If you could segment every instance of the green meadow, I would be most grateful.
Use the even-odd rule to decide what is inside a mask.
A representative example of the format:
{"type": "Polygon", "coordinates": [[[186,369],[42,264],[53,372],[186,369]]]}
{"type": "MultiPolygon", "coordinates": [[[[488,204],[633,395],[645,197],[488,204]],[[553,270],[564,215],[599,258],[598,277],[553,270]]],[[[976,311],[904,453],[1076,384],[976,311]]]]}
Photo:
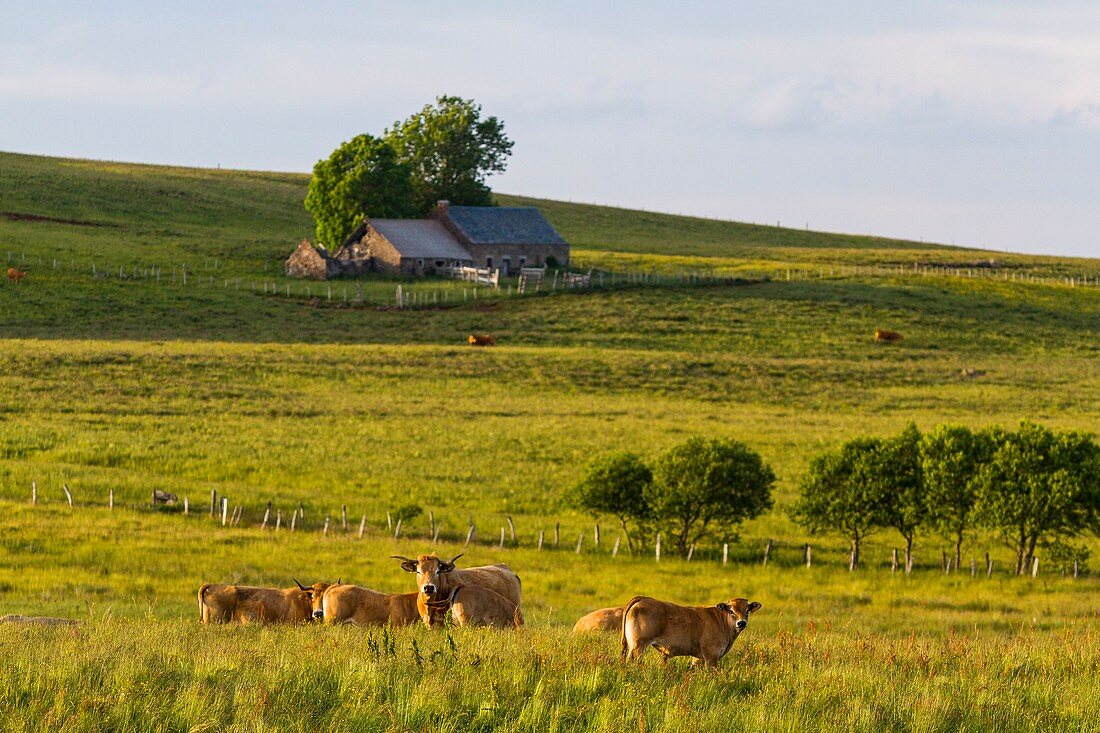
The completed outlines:
{"type": "Polygon", "coordinates": [[[79,627],[0,626],[0,709],[10,730],[723,730],[740,725],[766,730],[1100,730],[1098,582],[1094,571],[1073,579],[1041,558],[1037,578],[1008,575],[1009,550],[982,534],[964,549],[964,572],[942,573],[943,538],[919,533],[912,577],[889,572],[889,552],[902,541],[885,530],[869,539],[866,568],[848,574],[842,538],[808,535],[785,514],[811,456],[857,434],[892,434],[911,420],[924,430],[947,421],[976,427],[1029,420],[1093,432],[1100,423],[1100,260],[1036,257],[501,196],[501,204],[537,204],[571,243],[577,268],[636,273],[634,284],[511,298],[449,282],[335,281],[330,285],[286,280],[280,262],[313,227],[301,205],[307,178],[297,174],[187,169],[0,154],[0,259],[29,273],[18,286],[0,277],[0,612],[79,618],[79,627]],[[565,497],[593,455],[627,448],[649,457],[694,435],[738,438],[759,452],[778,474],[774,511],[745,524],[724,566],[718,544],[701,545],[692,559],[612,556],[616,522],[573,512],[565,497]],[[413,589],[389,554],[466,554],[459,564],[508,562],[522,577],[527,628],[514,633],[328,628],[205,628],[197,622],[195,592],[202,581],[281,586],[340,578],[390,592],[413,589]],[[568,636],[578,615],[640,593],[701,605],[744,595],[765,605],[717,671],[689,670],[683,659],[661,668],[653,654],[637,668],[619,663],[617,639],[568,636]],[[236,528],[208,516],[211,490],[243,512],[236,528]],[[410,503],[425,510],[395,537],[386,515],[410,503]],[[148,506],[155,488],[188,498],[191,512],[148,506]],[[392,306],[398,284],[433,298],[410,310],[392,306]],[[474,350],[464,343],[469,332],[494,333],[498,347],[474,350]],[[873,344],[876,327],[903,332],[898,344],[873,344]],[[291,533],[289,516],[299,506],[306,514],[291,533]],[[429,511],[441,528],[432,544],[429,511]],[[270,500],[269,528],[258,528],[270,500]]]}

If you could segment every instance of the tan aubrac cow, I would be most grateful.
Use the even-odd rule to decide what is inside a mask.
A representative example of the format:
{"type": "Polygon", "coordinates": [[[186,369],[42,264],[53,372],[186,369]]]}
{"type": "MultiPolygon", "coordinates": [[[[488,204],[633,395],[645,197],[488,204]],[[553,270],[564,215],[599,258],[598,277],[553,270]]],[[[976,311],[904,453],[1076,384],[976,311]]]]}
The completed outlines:
{"type": "Polygon", "coordinates": [[[506,564],[457,569],[455,563],[461,554],[449,561],[444,561],[436,555],[420,555],[416,560],[400,556],[390,556],[400,560],[402,569],[416,574],[418,592],[423,596],[419,601],[423,621],[430,626],[428,603],[448,602],[452,588],[463,586],[474,586],[491,590],[509,600],[518,608],[521,604],[521,580],[506,564]]]}
{"type": "Polygon", "coordinates": [[[354,585],[317,583],[310,587],[314,619],[329,624],[352,624],[362,626],[386,625],[405,626],[417,623],[421,618],[417,605],[418,593],[389,594],[354,585]]]}
{"type": "Polygon", "coordinates": [[[738,635],[747,627],[749,616],[761,607],[760,603],[738,598],[712,606],[682,606],[648,597],[635,597],[625,605],[621,637],[622,657],[639,660],[646,648],[652,646],[661,654],[662,662],[673,656],[690,656],[694,658],[692,666],[701,663],[705,666],[714,666],[728,652],[738,635]]]}
{"type": "Polygon", "coordinates": [[[596,610],[580,618],[573,627],[573,633],[578,633],[594,631],[621,633],[622,625],[623,607],[610,607],[596,610]]]}
{"type": "Polygon", "coordinates": [[[518,628],[524,625],[523,614],[516,604],[492,590],[472,585],[453,587],[445,599],[436,601],[430,600],[423,594],[418,594],[419,609],[429,628],[443,628],[447,611],[450,610],[455,625],[461,627],[489,627],[501,629],[518,628]]]}
{"type": "Polygon", "coordinates": [[[300,586],[287,589],[278,589],[219,584],[203,584],[198,591],[198,602],[201,623],[225,623],[236,621],[243,623],[305,623],[310,621],[312,612],[310,594],[300,586]]]}

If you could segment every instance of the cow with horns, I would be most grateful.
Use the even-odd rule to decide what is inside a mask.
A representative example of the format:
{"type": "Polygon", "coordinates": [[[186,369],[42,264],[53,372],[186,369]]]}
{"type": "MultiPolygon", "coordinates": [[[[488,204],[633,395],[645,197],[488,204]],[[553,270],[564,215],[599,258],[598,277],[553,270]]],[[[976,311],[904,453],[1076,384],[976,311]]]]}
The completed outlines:
{"type": "Polygon", "coordinates": [[[455,563],[463,554],[456,556],[450,561],[445,561],[433,554],[419,556],[415,559],[399,556],[390,556],[401,561],[401,569],[416,574],[419,610],[422,621],[429,627],[438,624],[439,610],[445,604],[449,607],[454,587],[468,586],[486,589],[495,593],[507,600],[518,610],[521,603],[521,581],[517,574],[504,564],[458,569],[455,563]]]}

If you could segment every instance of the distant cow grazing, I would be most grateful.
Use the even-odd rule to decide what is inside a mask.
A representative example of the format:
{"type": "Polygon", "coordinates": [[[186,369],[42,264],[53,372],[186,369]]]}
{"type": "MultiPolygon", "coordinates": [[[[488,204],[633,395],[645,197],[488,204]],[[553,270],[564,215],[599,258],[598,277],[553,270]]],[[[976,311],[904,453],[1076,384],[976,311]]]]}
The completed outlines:
{"type": "Polygon", "coordinates": [[[648,597],[635,597],[625,606],[621,636],[622,656],[627,659],[639,660],[647,647],[653,646],[661,655],[662,663],[675,656],[690,656],[694,658],[693,665],[714,666],[728,652],[738,635],[747,627],[749,616],[761,607],[760,603],[738,598],[712,606],[698,606],[686,607],[648,597]]]}
{"type": "Polygon", "coordinates": [[[226,623],[235,621],[243,623],[304,623],[310,621],[312,613],[310,593],[300,586],[287,589],[278,589],[220,584],[203,584],[198,591],[198,603],[201,623],[226,623]]]}
{"type": "Polygon", "coordinates": [[[436,555],[420,555],[416,560],[400,556],[390,556],[401,561],[401,568],[408,572],[416,573],[418,591],[421,597],[418,601],[421,617],[425,624],[431,626],[431,616],[428,603],[448,602],[452,588],[463,586],[474,586],[491,590],[509,600],[518,608],[521,604],[521,583],[519,577],[506,564],[457,569],[455,563],[461,554],[449,561],[444,561],[436,555]]]}
{"type": "Polygon", "coordinates": [[[27,274],[27,272],[18,269],[14,267],[9,267],[7,270],[7,277],[15,283],[19,283],[27,274]]]}
{"type": "Polygon", "coordinates": [[[621,633],[622,627],[623,607],[611,607],[596,610],[580,618],[573,627],[573,633],[578,633],[595,631],[621,633]]]}
{"type": "Polygon", "coordinates": [[[450,610],[455,624],[460,627],[489,627],[501,629],[518,628],[524,625],[522,613],[517,605],[508,599],[489,589],[471,585],[454,587],[444,600],[429,600],[421,593],[422,606],[426,607],[427,615],[426,623],[431,628],[442,628],[447,610],[450,610]]]}
{"type": "Polygon", "coordinates": [[[889,343],[899,341],[903,339],[902,334],[894,331],[878,329],[874,333],[874,341],[877,343],[889,343]]]}
{"type": "Polygon", "coordinates": [[[421,618],[417,604],[419,593],[389,594],[354,585],[318,583],[311,587],[313,618],[328,624],[350,624],[362,626],[386,625],[405,626],[417,623],[421,618]]]}
{"type": "Polygon", "coordinates": [[[470,334],[468,338],[468,343],[472,346],[495,346],[496,344],[495,338],[491,335],[487,334],[470,334]]]}

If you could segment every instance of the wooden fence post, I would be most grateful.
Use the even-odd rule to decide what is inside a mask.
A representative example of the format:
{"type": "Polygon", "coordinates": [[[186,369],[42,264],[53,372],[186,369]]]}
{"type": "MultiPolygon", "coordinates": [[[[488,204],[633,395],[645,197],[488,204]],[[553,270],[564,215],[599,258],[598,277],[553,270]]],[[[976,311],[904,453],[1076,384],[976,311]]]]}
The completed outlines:
{"type": "Polygon", "coordinates": [[[559,545],[560,533],[560,522],[555,522],[554,537],[553,548],[557,549],[559,545]]]}
{"type": "Polygon", "coordinates": [[[429,531],[433,538],[433,542],[436,535],[435,527],[436,527],[434,515],[434,511],[429,510],[429,531]]]}
{"type": "Polygon", "coordinates": [[[266,505],[265,511],[261,525],[261,529],[266,530],[270,517],[271,510],[272,506],[272,502],[269,500],[266,505]]]}
{"type": "Polygon", "coordinates": [[[1031,575],[1034,579],[1037,576],[1039,568],[1039,559],[1037,556],[1032,558],[1032,562],[1031,575]]]}
{"type": "Polygon", "coordinates": [[[298,516],[298,509],[295,509],[292,514],[290,526],[290,532],[294,532],[296,528],[296,523],[298,516]]]}
{"type": "Polygon", "coordinates": [[[228,507],[228,499],[224,495],[221,499],[221,522],[222,526],[225,526],[227,521],[228,507]]]}
{"type": "Polygon", "coordinates": [[[342,530],[345,534],[347,531],[347,509],[346,504],[342,506],[342,530]]]}
{"type": "Polygon", "coordinates": [[[728,564],[728,547],[729,547],[728,543],[723,543],[723,547],[722,562],[723,566],[728,564]]]}
{"type": "Polygon", "coordinates": [[[537,546],[537,550],[540,551],[542,550],[544,541],[544,530],[540,530],[538,535],[537,546]]]}
{"type": "Polygon", "coordinates": [[[988,552],[985,553],[986,567],[986,571],[987,577],[991,577],[993,569],[993,563],[990,557],[988,552]]]}
{"type": "Polygon", "coordinates": [[[898,552],[897,548],[893,548],[892,551],[891,572],[896,573],[898,569],[898,552]]]}
{"type": "Polygon", "coordinates": [[[68,505],[71,509],[73,506],[73,498],[71,493],[67,485],[63,483],[63,489],[67,499],[68,505]]]}
{"type": "Polygon", "coordinates": [[[304,503],[300,501],[298,509],[298,517],[304,520],[305,516],[304,507],[304,503]]]}
{"type": "Polygon", "coordinates": [[[970,562],[970,573],[972,578],[976,576],[976,560],[972,558],[970,562]]]}
{"type": "Polygon", "coordinates": [[[504,545],[505,537],[505,527],[500,527],[500,538],[499,542],[498,549],[503,549],[504,545]]]}
{"type": "Polygon", "coordinates": [[[399,517],[395,525],[394,534],[394,539],[398,539],[401,531],[403,520],[399,517]]]}
{"type": "Polygon", "coordinates": [[[695,547],[694,541],[690,546],[686,559],[687,562],[690,562],[693,556],[694,551],[695,547]]]}
{"type": "Polygon", "coordinates": [[[509,528],[511,542],[514,544],[516,543],[516,534],[515,525],[512,516],[508,516],[506,517],[509,528]]]}
{"type": "Polygon", "coordinates": [[[210,511],[209,514],[212,519],[215,515],[217,503],[217,493],[216,489],[211,489],[210,511]]]}
{"type": "Polygon", "coordinates": [[[597,549],[600,543],[600,528],[597,522],[594,526],[594,544],[597,549]]]}
{"type": "Polygon", "coordinates": [[[442,524],[441,522],[434,525],[434,529],[432,533],[432,544],[437,543],[439,535],[441,531],[442,524]]]}
{"type": "Polygon", "coordinates": [[[361,518],[361,522],[359,528],[358,535],[358,539],[362,539],[365,529],[366,516],[364,513],[361,518]]]}
{"type": "Polygon", "coordinates": [[[392,519],[391,515],[389,511],[386,512],[387,525],[387,529],[392,531],[393,527],[392,519]]]}
{"type": "Polygon", "coordinates": [[[661,548],[661,535],[659,531],[656,537],[655,548],[655,556],[656,562],[660,562],[661,548]]]}
{"type": "Polygon", "coordinates": [[[464,547],[468,547],[474,536],[475,532],[475,524],[470,524],[465,540],[464,547]]]}
{"type": "Polygon", "coordinates": [[[770,553],[773,546],[773,542],[770,538],[767,542],[764,552],[763,559],[763,566],[767,566],[769,559],[770,553]]]}
{"type": "Polygon", "coordinates": [[[812,550],[811,546],[808,542],[805,546],[805,564],[806,568],[811,568],[812,564],[812,550]]]}
{"type": "Polygon", "coordinates": [[[324,524],[323,529],[323,536],[327,536],[329,530],[330,524],[330,516],[326,515],[324,524]]]}
{"type": "Polygon", "coordinates": [[[113,510],[114,504],[114,492],[112,487],[109,491],[108,502],[108,506],[109,510],[113,510]]]}
{"type": "Polygon", "coordinates": [[[1076,580],[1078,577],[1078,560],[1074,558],[1073,567],[1073,578],[1076,580]]]}
{"type": "Polygon", "coordinates": [[[281,522],[282,514],[281,509],[278,509],[276,515],[276,521],[275,530],[277,534],[281,528],[281,522]]]}
{"type": "Polygon", "coordinates": [[[32,481],[32,495],[31,500],[32,506],[37,506],[37,486],[35,481],[32,481]]]}
{"type": "Polygon", "coordinates": [[[581,551],[584,537],[584,533],[583,532],[579,534],[578,539],[576,546],[575,553],[579,555],[581,551]]]}
{"type": "Polygon", "coordinates": [[[183,510],[184,516],[189,516],[189,500],[186,495],[184,498],[184,508],[183,510]]]}

